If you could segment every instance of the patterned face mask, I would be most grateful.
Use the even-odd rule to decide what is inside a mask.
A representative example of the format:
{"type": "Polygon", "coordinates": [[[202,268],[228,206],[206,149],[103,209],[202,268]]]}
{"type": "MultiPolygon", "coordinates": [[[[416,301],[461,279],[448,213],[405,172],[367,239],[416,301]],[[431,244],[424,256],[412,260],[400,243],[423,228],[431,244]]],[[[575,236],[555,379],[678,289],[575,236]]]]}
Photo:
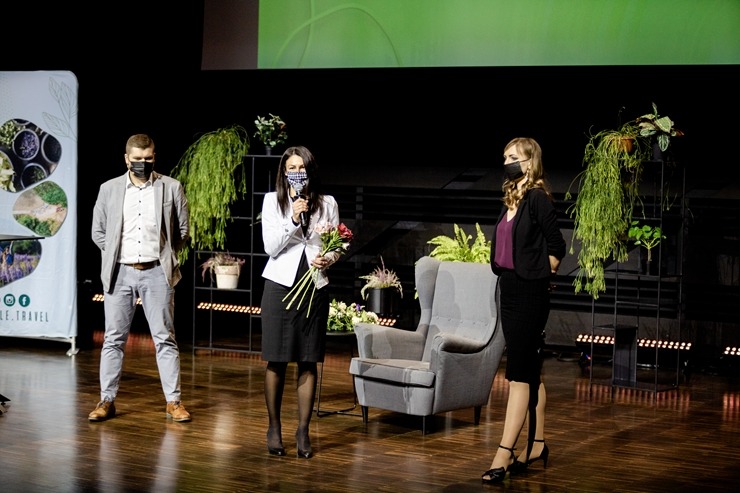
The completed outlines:
{"type": "Polygon", "coordinates": [[[306,185],[308,181],[307,173],[304,171],[299,172],[287,172],[287,179],[290,184],[299,195],[306,185]]]}

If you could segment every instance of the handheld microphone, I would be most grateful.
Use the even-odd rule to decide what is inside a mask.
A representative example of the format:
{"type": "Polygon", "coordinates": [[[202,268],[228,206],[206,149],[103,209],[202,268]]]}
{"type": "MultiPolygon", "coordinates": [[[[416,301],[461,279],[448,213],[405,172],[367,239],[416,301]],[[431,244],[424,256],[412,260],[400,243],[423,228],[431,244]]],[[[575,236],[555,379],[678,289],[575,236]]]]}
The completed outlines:
{"type": "MultiPolygon", "coordinates": [[[[293,188],[296,193],[296,198],[306,198],[302,194],[303,189],[305,185],[304,181],[297,183],[293,183],[293,188]]],[[[305,212],[300,212],[300,222],[302,227],[306,227],[309,222],[308,214],[305,212]]]]}

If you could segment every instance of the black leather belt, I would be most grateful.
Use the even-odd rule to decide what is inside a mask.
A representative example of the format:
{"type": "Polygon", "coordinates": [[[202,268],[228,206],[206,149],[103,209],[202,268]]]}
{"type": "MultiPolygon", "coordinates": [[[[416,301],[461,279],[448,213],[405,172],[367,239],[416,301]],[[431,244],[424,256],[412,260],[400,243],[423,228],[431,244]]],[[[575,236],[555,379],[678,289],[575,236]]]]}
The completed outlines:
{"type": "Polygon", "coordinates": [[[138,270],[147,270],[155,267],[159,265],[160,264],[159,260],[155,260],[148,262],[140,263],[124,264],[138,270]]]}

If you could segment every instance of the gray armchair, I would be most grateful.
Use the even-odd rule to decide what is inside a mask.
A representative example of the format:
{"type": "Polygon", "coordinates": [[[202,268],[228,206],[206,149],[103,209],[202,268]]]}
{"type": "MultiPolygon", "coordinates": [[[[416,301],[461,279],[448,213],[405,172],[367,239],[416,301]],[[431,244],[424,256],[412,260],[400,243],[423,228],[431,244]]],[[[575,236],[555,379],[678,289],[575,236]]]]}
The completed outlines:
{"type": "Polygon", "coordinates": [[[487,264],[459,262],[441,262],[430,257],[422,257],[416,264],[415,277],[421,312],[418,327],[413,331],[362,323],[355,325],[359,356],[352,358],[350,366],[364,422],[368,422],[368,408],[373,407],[422,417],[422,433],[426,434],[426,417],[439,413],[470,407],[474,408],[474,423],[479,423],[482,406],[488,403],[493,380],[505,348],[505,344],[496,306],[496,287],[498,279],[487,264]]]}

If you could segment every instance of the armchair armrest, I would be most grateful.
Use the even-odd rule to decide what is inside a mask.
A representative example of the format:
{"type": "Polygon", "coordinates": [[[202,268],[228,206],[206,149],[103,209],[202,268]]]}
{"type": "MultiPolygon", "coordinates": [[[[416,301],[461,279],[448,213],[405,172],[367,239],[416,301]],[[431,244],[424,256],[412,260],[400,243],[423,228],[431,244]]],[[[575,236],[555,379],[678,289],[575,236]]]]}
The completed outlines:
{"type": "Polygon", "coordinates": [[[486,345],[488,341],[481,341],[472,339],[454,334],[444,333],[437,333],[432,342],[432,354],[444,352],[453,353],[475,353],[481,351],[486,345]]]}
{"type": "Polygon", "coordinates": [[[487,402],[494,376],[499,365],[500,353],[494,341],[477,341],[466,337],[449,334],[437,334],[432,341],[430,363],[430,369],[435,375],[435,392],[434,413],[460,408],[477,401],[478,405],[483,405],[487,402]]]}
{"type": "Polygon", "coordinates": [[[361,358],[382,359],[396,359],[421,360],[424,348],[424,334],[415,331],[413,332],[395,328],[373,324],[360,323],[355,326],[355,332],[358,344],[358,353],[361,358]]]}

